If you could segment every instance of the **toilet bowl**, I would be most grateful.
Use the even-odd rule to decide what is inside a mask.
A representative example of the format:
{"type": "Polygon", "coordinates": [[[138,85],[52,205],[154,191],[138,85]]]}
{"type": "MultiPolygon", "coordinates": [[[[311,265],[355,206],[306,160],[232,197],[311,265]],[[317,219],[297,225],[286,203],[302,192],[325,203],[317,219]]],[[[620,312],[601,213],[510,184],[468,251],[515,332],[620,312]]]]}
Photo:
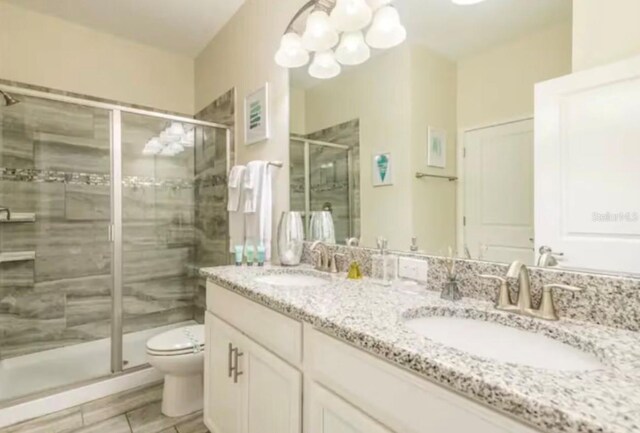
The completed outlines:
{"type": "Polygon", "coordinates": [[[179,417],[203,409],[203,381],[204,359],[204,325],[194,325],[179,328],[157,335],[147,341],[146,350],[148,362],[165,375],[162,404],[162,414],[171,417],[179,417]]]}

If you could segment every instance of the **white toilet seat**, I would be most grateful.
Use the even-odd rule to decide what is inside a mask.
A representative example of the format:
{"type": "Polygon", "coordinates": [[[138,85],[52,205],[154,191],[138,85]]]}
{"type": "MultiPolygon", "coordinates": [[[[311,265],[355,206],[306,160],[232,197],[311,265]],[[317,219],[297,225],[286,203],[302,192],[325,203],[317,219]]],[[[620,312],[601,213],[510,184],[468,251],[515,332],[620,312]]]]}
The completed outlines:
{"type": "Polygon", "coordinates": [[[197,353],[204,349],[204,325],[193,325],[174,329],[155,336],[148,340],[146,345],[147,353],[159,356],[181,355],[191,353],[197,353]]]}

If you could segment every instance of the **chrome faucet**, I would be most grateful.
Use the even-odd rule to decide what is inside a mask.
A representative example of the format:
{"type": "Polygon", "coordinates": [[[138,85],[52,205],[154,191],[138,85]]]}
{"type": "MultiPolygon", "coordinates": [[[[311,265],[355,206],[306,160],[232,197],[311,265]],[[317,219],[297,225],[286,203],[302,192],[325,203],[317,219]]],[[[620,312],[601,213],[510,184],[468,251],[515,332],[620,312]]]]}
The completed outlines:
{"type": "Polygon", "coordinates": [[[545,246],[541,246],[539,250],[539,257],[537,263],[537,267],[553,267],[558,265],[557,257],[561,257],[565,254],[561,253],[557,253],[553,252],[552,248],[545,246]]]}
{"type": "Polygon", "coordinates": [[[521,261],[514,261],[511,265],[507,273],[507,278],[518,278],[518,299],[516,305],[518,311],[524,314],[532,309],[532,303],[529,270],[521,261]]]}
{"type": "Polygon", "coordinates": [[[489,275],[480,275],[481,278],[499,281],[501,284],[496,304],[496,308],[501,310],[538,318],[546,320],[559,320],[556,310],[553,297],[552,289],[561,289],[574,292],[578,292],[582,290],[581,288],[562,284],[550,284],[543,286],[543,292],[541,301],[538,309],[532,308],[532,301],[529,270],[522,262],[516,261],[511,264],[505,278],[489,275]],[[516,304],[512,303],[509,293],[508,278],[518,278],[518,298],[516,304]]]}
{"type": "Polygon", "coordinates": [[[310,246],[310,251],[313,252],[318,251],[318,256],[316,260],[315,269],[321,271],[326,272],[337,273],[336,255],[330,253],[328,246],[322,241],[316,241],[310,246]]]}
{"type": "Polygon", "coordinates": [[[6,213],[7,217],[6,219],[7,221],[11,220],[11,211],[9,208],[5,207],[0,207],[0,213],[6,213]]]}

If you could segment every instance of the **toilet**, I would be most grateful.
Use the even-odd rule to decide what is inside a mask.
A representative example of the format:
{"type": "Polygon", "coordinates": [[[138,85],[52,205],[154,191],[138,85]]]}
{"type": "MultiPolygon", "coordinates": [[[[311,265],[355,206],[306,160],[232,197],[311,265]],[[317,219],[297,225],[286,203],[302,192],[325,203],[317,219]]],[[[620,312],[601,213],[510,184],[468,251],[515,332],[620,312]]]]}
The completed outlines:
{"type": "Polygon", "coordinates": [[[194,325],[174,329],[155,336],[148,340],[146,346],[147,359],[151,365],[159,370],[165,375],[162,404],[162,413],[169,417],[179,417],[203,409],[204,334],[204,325],[194,325]]]}

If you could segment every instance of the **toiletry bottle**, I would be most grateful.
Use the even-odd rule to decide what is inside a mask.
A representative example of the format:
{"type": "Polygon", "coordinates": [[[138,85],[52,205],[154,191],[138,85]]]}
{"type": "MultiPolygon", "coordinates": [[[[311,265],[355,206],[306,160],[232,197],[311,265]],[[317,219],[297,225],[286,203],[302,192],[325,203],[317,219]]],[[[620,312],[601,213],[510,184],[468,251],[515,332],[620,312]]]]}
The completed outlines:
{"type": "Polygon", "coordinates": [[[245,248],[245,254],[246,262],[248,266],[253,266],[254,262],[254,246],[249,244],[247,244],[245,248]]]}
{"type": "Polygon", "coordinates": [[[257,263],[260,267],[264,266],[266,253],[266,250],[263,244],[261,244],[257,247],[256,252],[256,257],[257,263]]]}
{"type": "Polygon", "coordinates": [[[241,266],[243,262],[243,245],[237,245],[234,247],[235,265],[237,266],[241,266]]]}
{"type": "Polygon", "coordinates": [[[372,256],[372,277],[382,284],[389,285],[397,278],[398,266],[398,256],[388,253],[387,247],[388,243],[386,239],[380,236],[377,241],[378,253],[372,256]]]}

